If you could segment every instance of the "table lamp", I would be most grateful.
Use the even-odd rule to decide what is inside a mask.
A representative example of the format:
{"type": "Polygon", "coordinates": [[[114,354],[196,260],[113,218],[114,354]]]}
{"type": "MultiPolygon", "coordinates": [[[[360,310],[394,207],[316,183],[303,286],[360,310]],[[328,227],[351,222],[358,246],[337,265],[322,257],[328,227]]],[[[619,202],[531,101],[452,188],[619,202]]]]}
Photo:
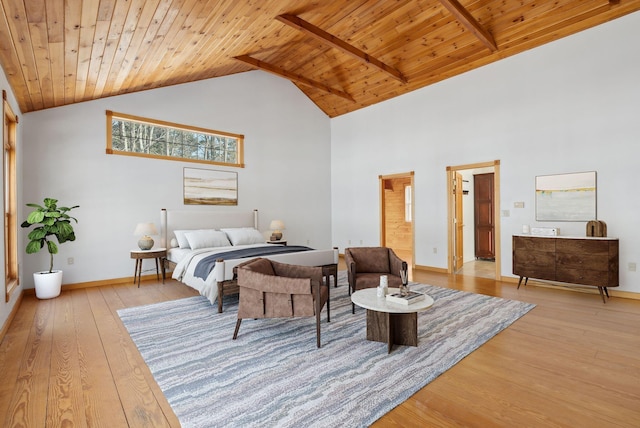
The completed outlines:
{"type": "Polygon", "coordinates": [[[282,238],[282,234],[281,230],[284,230],[285,228],[283,221],[279,220],[273,220],[270,224],[270,229],[272,230],[272,234],[270,238],[273,241],[277,241],[281,239],[282,238]]]}
{"type": "Polygon", "coordinates": [[[140,240],[138,241],[138,245],[141,250],[148,250],[152,248],[154,244],[153,239],[148,235],[157,235],[158,233],[154,223],[138,223],[134,231],[134,235],[141,236],[140,240]]]}

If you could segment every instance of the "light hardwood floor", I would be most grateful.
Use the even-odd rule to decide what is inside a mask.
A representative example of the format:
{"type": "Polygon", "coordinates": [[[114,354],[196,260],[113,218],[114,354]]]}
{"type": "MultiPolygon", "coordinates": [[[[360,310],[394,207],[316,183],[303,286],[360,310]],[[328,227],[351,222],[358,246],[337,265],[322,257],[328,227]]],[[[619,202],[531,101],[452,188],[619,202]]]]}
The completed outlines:
{"type": "MultiPolygon", "coordinates": [[[[535,303],[537,307],[378,421],[374,426],[423,427],[473,426],[536,427],[640,427],[640,301],[612,298],[604,305],[597,295],[529,286],[516,290],[515,284],[461,275],[449,275],[419,271],[414,273],[414,281],[535,303]]],[[[166,284],[145,281],[139,289],[132,285],[109,286],[64,292],[56,299],[39,301],[33,296],[25,296],[20,309],[0,346],[0,424],[4,427],[94,426],[99,427],[178,427],[179,423],[116,314],[117,309],[191,296],[195,292],[183,285],[169,279],[166,284]]],[[[346,287],[333,292],[346,293],[346,287]]],[[[213,424],[216,410],[211,409],[213,424]]]]}
{"type": "Polygon", "coordinates": [[[455,274],[463,275],[486,278],[495,279],[495,262],[491,261],[483,260],[474,260],[464,263],[463,265],[455,274]]]}

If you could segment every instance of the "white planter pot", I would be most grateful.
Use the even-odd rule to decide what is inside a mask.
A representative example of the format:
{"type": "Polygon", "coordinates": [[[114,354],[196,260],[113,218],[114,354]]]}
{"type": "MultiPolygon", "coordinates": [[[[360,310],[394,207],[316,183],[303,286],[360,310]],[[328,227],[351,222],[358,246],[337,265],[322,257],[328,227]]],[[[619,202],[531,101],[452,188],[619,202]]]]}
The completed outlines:
{"type": "Polygon", "coordinates": [[[60,270],[54,270],[53,272],[45,271],[33,273],[36,293],[36,297],[40,299],[48,299],[56,297],[61,293],[62,276],[63,272],[60,270]]]}

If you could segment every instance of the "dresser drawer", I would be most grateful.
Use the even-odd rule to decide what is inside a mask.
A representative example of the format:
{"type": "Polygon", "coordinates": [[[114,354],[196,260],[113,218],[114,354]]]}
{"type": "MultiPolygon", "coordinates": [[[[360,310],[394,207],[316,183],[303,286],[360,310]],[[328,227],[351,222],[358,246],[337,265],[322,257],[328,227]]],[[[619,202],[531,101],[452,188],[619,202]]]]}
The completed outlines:
{"type": "Polygon", "coordinates": [[[556,252],[575,254],[587,254],[603,256],[608,254],[609,250],[609,240],[565,239],[557,239],[556,246],[556,252]]]}
{"type": "Polygon", "coordinates": [[[519,250],[542,252],[547,252],[554,253],[556,250],[556,238],[527,237],[519,236],[513,236],[512,243],[514,251],[519,250]]]}
{"type": "Polygon", "coordinates": [[[609,275],[608,271],[573,268],[566,268],[564,269],[558,269],[556,273],[556,280],[562,282],[584,285],[601,286],[609,286],[609,275]]]}
{"type": "Polygon", "coordinates": [[[547,252],[535,251],[522,248],[514,250],[513,255],[513,274],[524,277],[533,277],[541,279],[553,279],[556,268],[556,262],[554,252],[547,252]]]}
{"type": "Polygon", "coordinates": [[[609,259],[606,252],[604,258],[602,254],[594,254],[590,253],[586,254],[574,253],[558,252],[555,257],[558,271],[571,268],[583,269],[587,269],[595,271],[603,271],[605,272],[609,270],[609,259]]]}

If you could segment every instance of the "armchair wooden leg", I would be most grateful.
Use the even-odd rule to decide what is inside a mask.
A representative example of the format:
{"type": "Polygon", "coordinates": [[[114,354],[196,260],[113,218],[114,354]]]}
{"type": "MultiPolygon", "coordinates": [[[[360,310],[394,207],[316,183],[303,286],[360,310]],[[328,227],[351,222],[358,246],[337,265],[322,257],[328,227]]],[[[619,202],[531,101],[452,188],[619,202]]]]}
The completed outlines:
{"type": "Polygon", "coordinates": [[[217,301],[218,309],[218,313],[222,313],[223,311],[223,300],[224,292],[222,284],[219,281],[217,284],[218,292],[217,301]]]}
{"type": "Polygon", "coordinates": [[[320,315],[319,311],[316,311],[316,321],[317,341],[317,348],[319,348],[321,347],[321,343],[320,322],[320,315]]]}
{"type": "Polygon", "coordinates": [[[327,308],[327,322],[330,322],[330,284],[327,284],[328,292],[328,296],[326,304],[327,308]]]}
{"type": "Polygon", "coordinates": [[[233,339],[234,341],[237,337],[238,333],[241,323],[242,319],[240,318],[238,318],[235,329],[233,337],[233,339]]]}

